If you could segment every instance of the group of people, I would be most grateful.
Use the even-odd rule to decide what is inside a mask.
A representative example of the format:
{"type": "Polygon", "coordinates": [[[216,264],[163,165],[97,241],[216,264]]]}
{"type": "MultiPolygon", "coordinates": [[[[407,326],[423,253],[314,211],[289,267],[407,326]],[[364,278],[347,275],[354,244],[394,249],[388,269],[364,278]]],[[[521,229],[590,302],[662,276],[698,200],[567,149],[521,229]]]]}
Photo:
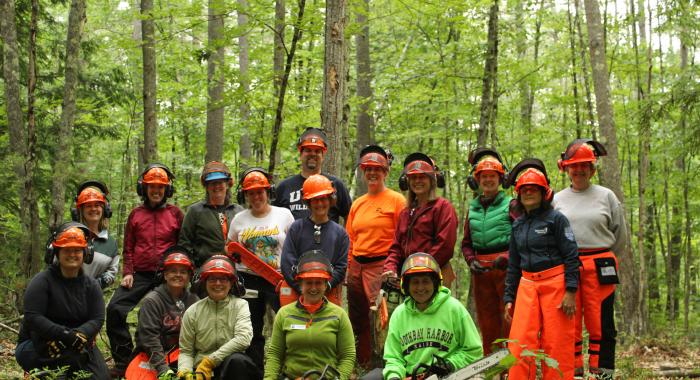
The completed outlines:
{"type": "Polygon", "coordinates": [[[221,162],[207,162],[200,176],[206,199],[189,206],[186,213],[168,202],[174,192],[174,175],[164,164],[149,164],[138,178],[136,191],[144,202],[131,211],[124,232],[122,278],[106,309],[102,290],[116,281],[120,258],[116,241],[107,232],[111,210],[107,186],[95,180],[79,185],[71,221],[60,226],[49,238],[45,258],[48,268],[32,279],[25,293],[25,312],[15,357],[24,370],[67,367],[69,372],[87,371],[96,379],[131,377],[146,370],[153,379],[294,379],[330,364],[341,379],[348,379],[359,364],[365,379],[401,379],[416,374],[448,375],[491,352],[495,340],[508,338],[508,349],[521,360],[510,370],[509,379],[535,378],[535,363],[520,352],[541,349],[559,362],[557,368],[542,367],[544,378],[583,376],[582,335],[583,320],[589,333],[589,373],[612,379],[615,339],[613,309],[617,264],[614,252],[626,245],[624,214],[612,191],[591,183],[597,158],[606,154],[603,145],[591,140],[575,140],[562,155],[559,166],[571,179],[571,187],[553,195],[543,162],[526,158],[509,171],[496,150],[480,148],[468,156],[472,169],[467,182],[477,194],[466,213],[461,250],[470,268],[479,331],[465,307],[451,295],[450,287],[456,276],[450,264],[457,238],[458,215],[450,202],[436,193],[446,183],[441,170],[428,155],[418,152],[406,156],[398,185],[404,194],[387,188],[386,181],[394,156],[380,146],[370,145],[360,152],[358,165],[369,191],[353,202],[343,181],[320,171],[328,147],[325,132],[308,127],[296,142],[302,171],[275,185],[270,174],[258,167],[246,169],[235,181],[229,168],[221,162]],[[406,298],[390,317],[383,353],[384,367],[373,369],[370,309],[385,283],[396,285],[406,298]],[[284,281],[276,283],[226,250],[231,242],[239,243],[262,263],[280,273],[284,281]],[[104,321],[114,364],[110,370],[94,341],[104,321]],[[134,344],[127,322],[127,314],[140,304],[134,344]],[[268,309],[276,313],[268,343],[262,330],[268,309]],[[341,306],[342,284],[347,286],[348,313],[341,306]],[[279,298],[286,289],[296,296],[285,306],[279,298]],[[503,190],[514,185],[516,199],[503,190]]]}

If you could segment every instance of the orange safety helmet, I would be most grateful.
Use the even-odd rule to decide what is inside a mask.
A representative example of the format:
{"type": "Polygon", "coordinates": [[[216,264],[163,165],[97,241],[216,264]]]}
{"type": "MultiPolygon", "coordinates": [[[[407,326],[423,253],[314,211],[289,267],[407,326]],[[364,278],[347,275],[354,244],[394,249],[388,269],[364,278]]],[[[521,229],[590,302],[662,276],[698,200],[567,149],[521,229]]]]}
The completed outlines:
{"type": "Polygon", "coordinates": [[[210,276],[216,274],[221,274],[226,276],[230,278],[234,282],[236,281],[236,277],[235,270],[232,264],[225,256],[221,255],[213,255],[209,260],[204,263],[200,269],[200,281],[205,281],[210,276]]]}
{"type": "Polygon", "coordinates": [[[102,191],[94,187],[87,187],[81,191],[77,198],[76,207],[79,208],[83,205],[87,203],[96,202],[100,203],[104,206],[106,203],[106,198],[102,191]]]}
{"type": "Polygon", "coordinates": [[[261,188],[267,189],[272,188],[266,175],[259,171],[252,171],[243,178],[241,190],[246,191],[261,188]]]}
{"type": "Polygon", "coordinates": [[[55,247],[63,248],[67,247],[76,248],[86,248],[88,244],[86,237],[86,233],[80,227],[74,226],[75,227],[70,227],[65,230],[60,232],[55,238],[51,244],[55,247]]]}
{"type": "Polygon", "coordinates": [[[576,139],[567,146],[565,151],[561,153],[561,158],[557,162],[558,166],[561,171],[564,171],[566,166],[567,166],[577,163],[590,162],[593,166],[597,162],[597,158],[601,156],[606,156],[607,152],[604,146],[600,143],[591,139],[576,139]]]}
{"type": "Polygon", "coordinates": [[[503,165],[496,157],[489,155],[484,155],[481,159],[477,164],[474,170],[474,176],[478,177],[479,173],[485,171],[494,171],[504,176],[505,172],[503,165]]]}
{"type": "Polygon", "coordinates": [[[369,152],[362,156],[360,160],[360,165],[359,163],[360,168],[364,170],[368,167],[379,167],[387,170],[389,166],[387,158],[379,153],[375,152],[369,152]]]}
{"type": "Polygon", "coordinates": [[[311,250],[302,254],[296,267],[296,272],[295,279],[298,280],[307,278],[310,279],[324,279],[328,281],[332,278],[332,266],[328,258],[324,254],[322,250],[311,250]]]}
{"type": "Polygon", "coordinates": [[[519,194],[522,186],[527,185],[535,185],[540,187],[545,191],[545,200],[551,200],[552,195],[552,190],[549,185],[548,180],[545,174],[541,171],[533,167],[529,167],[520,173],[517,179],[515,187],[515,191],[519,194]]]}
{"type": "Polygon", "coordinates": [[[302,134],[299,138],[297,142],[297,146],[299,153],[303,148],[308,147],[319,148],[323,150],[324,154],[327,150],[327,146],[326,142],[327,138],[326,134],[321,130],[317,128],[309,127],[302,134]]]}
{"type": "Polygon", "coordinates": [[[158,167],[153,167],[144,174],[142,183],[147,184],[158,184],[166,186],[170,184],[170,181],[167,173],[165,169],[158,167]]]}
{"type": "Polygon", "coordinates": [[[401,278],[400,285],[402,290],[405,295],[409,295],[408,288],[409,281],[405,281],[409,275],[421,273],[431,274],[434,280],[435,292],[437,291],[442,282],[442,276],[440,267],[437,261],[432,255],[422,252],[417,252],[412,254],[407,258],[405,260],[402,266],[401,273],[401,278]]]}
{"type": "Polygon", "coordinates": [[[180,252],[175,252],[170,254],[164,259],[163,264],[164,269],[169,266],[180,265],[187,267],[188,270],[192,272],[194,271],[194,267],[193,263],[189,257],[185,254],[180,252]]]}
{"type": "Polygon", "coordinates": [[[335,196],[336,191],[331,182],[328,178],[323,175],[319,174],[315,174],[308,177],[303,184],[302,193],[303,191],[303,199],[307,201],[312,199],[321,197],[326,196],[335,196]]]}

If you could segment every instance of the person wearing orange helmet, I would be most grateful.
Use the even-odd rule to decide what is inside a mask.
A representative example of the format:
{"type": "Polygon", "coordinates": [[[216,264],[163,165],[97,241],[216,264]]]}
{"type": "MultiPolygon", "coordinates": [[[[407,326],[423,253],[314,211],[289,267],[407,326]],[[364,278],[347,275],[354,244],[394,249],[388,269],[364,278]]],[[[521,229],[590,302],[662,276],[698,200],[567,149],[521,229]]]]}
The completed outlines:
{"type": "Polygon", "coordinates": [[[248,304],[242,297],[246,290],[240,286],[238,276],[232,262],[225,256],[216,254],[212,256],[204,262],[200,268],[198,281],[205,287],[207,296],[196,303],[186,310],[183,317],[179,340],[180,352],[178,360],[178,377],[186,379],[249,380],[262,378],[262,370],[245,354],[253,335],[248,304]]]}
{"type": "Polygon", "coordinates": [[[616,252],[622,252],[628,241],[624,210],[619,200],[610,189],[591,183],[591,179],[595,175],[597,158],[606,155],[605,147],[596,141],[588,139],[578,139],[571,142],[559,161],[559,168],[569,176],[572,185],[554,195],[553,206],[570,220],[577,242],[581,264],[581,285],[577,295],[575,366],[576,376],[584,376],[584,371],[582,349],[583,345],[582,322],[584,322],[588,333],[589,372],[597,378],[604,379],[612,379],[614,375],[615,359],[616,331],[614,321],[614,306],[615,290],[618,279],[616,252]]]}
{"type": "Polygon", "coordinates": [[[399,185],[402,190],[408,192],[407,201],[407,206],[401,213],[395,231],[395,235],[384,264],[382,275],[384,279],[396,279],[404,259],[414,252],[425,252],[433,255],[441,267],[445,285],[449,288],[455,277],[454,272],[450,264],[456,242],[458,221],[455,209],[447,199],[437,196],[437,188],[445,187],[444,178],[442,173],[430,157],[423,153],[417,152],[409,155],[404,161],[404,169],[399,180],[399,185]]]}
{"type": "Polygon", "coordinates": [[[515,201],[501,189],[506,173],[501,157],[495,150],[488,148],[478,148],[470,153],[468,162],[474,167],[468,179],[469,186],[474,190],[478,191],[478,195],[471,201],[465,218],[463,239],[461,249],[470,269],[473,294],[476,305],[477,318],[481,333],[484,353],[488,356],[492,351],[492,345],[495,340],[507,338],[509,327],[503,319],[504,308],[503,297],[506,270],[508,263],[508,249],[511,233],[511,225],[518,215],[514,210],[515,201]]]}
{"type": "Polygon", "coordinates": [[[185,216],[178,244],[182,246],[192,253],[195,265],[198,267],[211,256],[220,252],[224,252],[229,226],[234,216],[244,210],[241,206],[232,202],[232,189],[234,182],[231,171],[223,162],[211,161],[204,165],[200,178],[200,182],[205,190],[205,199],[190,205],[185,216]]]}
{"type": "Polygon", "coordinates": [[[401,194],[386,187],[385,180],[389,170],[389,156],[384,149],[376,145],[369,145],[360,152],[359,167],[367,184],[368,192],[354,201],[347,219],[346,228],[350,241],[347,276],[348,302],[349,316],[358,339],[357,345],[358,363],[365,368],[369,366],[372,353],[370,327],[370,305],[374,304],[380,292],[382,269],[394,236],[395,228],[401,212],[405,207],[405,198],[401,194]]]}
{"type": "Polygon", "coordinates": [[[400,285],[406,299],[391,315],[384,351],[385,368],[371,371],[361,379],[366,380],[396,380],[411,378],[414,373],[421,378],[426,378],[433,374],[441,378],[472,363],[483,356],[479,333],[469,313],[459,300],[451,296],[451,291],[444,286],[440,267],[434,256],[423,252],[415,252],[405,259],[402,266],[400,285]]]}
{"type": "Polygon", "coordinates": [[[117,242],[108,232],[108,221],[112,214],[111,206],[107,197],[109,193],[106,185],[99,181],[92,180],[81,183],[78,187],[75,202],[75,208],[71,209],[72,219],[87,226],[94,235],[93,244],[95,254],[92,263],[83,265],[84,274],[97,279],[102,289],[104,289],[113,284],[118,273],[120,259],[117,242]]]}
{"type": "MultiPolygon", "coordinates": [[[[237,193],[238,202],[247,206],[245,210],[235,215],[231,222],[228,234],[228,241],[239,242],[273,268],[279,271],[281,251],[289,228],[294,221],[292,214],[288,209],[270,205],[270,199],[274,198],[274,185],[269,174],[262,168],[254,167],[246,170],[239,176],[239,187],[237,193]]],[[[247,353],[259,367],[263,366],[265,339],[263,332],[264,318],[267,304],[276,312],[280,307],[279,298],[273,285],[242,263],[237,263],[236,267],[247,288],[247,293],[258,293],[255,297],[245,297],[249,304],[253,329],[253,338],[247,353]]]]}
{"type": "Polygon", "coordinates": [[[300,289],[294,275],[294,268],[297,264],[302,253],[313,250],[322,250],[333,266],[333,270],[328,297],[334,303],[340,304],[340,286],[344,281],[347,267],[349,243],[348,235],[344,228],[329,218],[329,211],[336,200],[336,191],[332,183],[325,175],[315,174],[306,179],[303,186],[304,200],[307,204],[311,212],[310,216],[298,219],[291,225],[284,243],[281,256],[281,271],[287,283],[299,293],[300,289]]]}
{"type": "Polygon", "coordinates": [[[536,364],[532,357],[520,356],[524,349],[534,352],[541,351],[558,362],[558,369],[542,364],[542,374],[544,379],[560,378],[560,371],[565,380],[573,380],[574,368],[574,341],[576,294],[579,285],[578,254],[574,235],[566,217],[551,207],[552,192],[544,165],[540,159],[524,159],[509,173],[507,185],[515,184],[518,206],[523,214],[513,222],[509,250],[509,260],[505,284],[504,299],[505,304],[504,319],[511,324],[508,347],[519,362],[509,370],[509,380],[536,379],[536,364]]]}
{"type": "Polygon", "coordinates": [[[355,362],[355,350],[353,332],[348,316],[343,308],[329,301],[325,296],[329,282],[332,278],[333,267],[324,253],[318,250],[312,250],[302,254],[296,267],[294,276],[302,291],[297,301],[283,306],[275,317],[269,347],[267,351],[264,380],[289,379],[299,379],[308,370],[323,370],[328,364],[336,369],[341,380],[348,380],[353,371],[355,362]]]}
{"type": "MultiPolygon", "coordinates": [[[[280,182],[277,188],[277,196],[272,205],[287,208],[293,213],[295,219],[300,219],[310,216],[310,209],[304,200],[302,190],[305,180],[312,175],[322,174],[322,167],[328,148],[328,138],[323,130],[316,128],[308,127],[298,139],[296,146],[299,153],[301,168],[301,173],[289,177],[280,182]]],[[[332,183],[336,191],[336,201],[329,211],[329,218],[338,224],[340,217],[347,218],[351,206],[352,200],[346,187],[342,180],[332,175],[323,173],[332,183]]]]}
{"type": "Polygon", "coordinates": [[[138,178],[136,187],[137,193],[144,202],[132,210],[128,217],[124,233],[122,280],[107,306],[106,332],[109,338],[112,355],[115,363],[112,372],[113,377],[122,377],[133,353],[133,342],[127,323],[127,315],[155,285],[154,278],[164,252],[171,246],[177,243],[184,217],[182,211],[176,206],[170,204],[166,201],[173,196],[174,190],[173,182],[174,176],[166,166],[158,163],[152,163],[147,166],[138,178]]]}
{"type": "Polygon", "coordinates": [[[109,373],[105,361],[94,341],[101,328],[105,318],[103,294],[97,281],[83,273],[82,264],[91,262],[94,255],[89,243],[91,231],[84,225],[76,222],[62,223],[51,236],[47,244],[44,260],[49,267],[33,277],[29,283],[24,294],[24,316],[20,328],[15,354],[18,364],[27,372],[45,369],[61,372],[65,370],[66,378],[71,378],[76,372],[83,371],[90,373],[92,379],[108,379],[109,373]]]}
{"type": "MultiPolygon", "coordinates": [[[[182,316],[189,307],[199,300],[196,294],[190,292],[188,288],[194,272],[194,266],[186,250],[178,246],[172,246],[165,253],[156,278],[162,282],[144,297],[138,313],[138,320],[135,337],[137,353],[145,353],[145,358],[151,369],[155,370],[159,379],[169,379],[175,376],[177,368],[177,356],[172,354],[178,347],[182,316]]],[[[138,354],[129,367],[140,366],[143,359],[138,354]]],[[[127,370],[127,377],[131,374],[127,370]]]]}

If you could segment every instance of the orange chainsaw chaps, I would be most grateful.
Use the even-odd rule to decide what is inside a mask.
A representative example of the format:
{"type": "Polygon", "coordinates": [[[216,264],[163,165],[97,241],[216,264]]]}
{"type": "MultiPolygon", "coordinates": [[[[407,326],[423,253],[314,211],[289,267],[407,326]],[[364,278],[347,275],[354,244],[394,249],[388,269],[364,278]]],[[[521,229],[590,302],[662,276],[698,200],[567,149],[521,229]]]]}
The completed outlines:
{"type": "MultiPolygon", "coordinates": [[[[130,380],[157,380],[158,374],[156,370],[152,368],[149,362],[149,357],[145,352],[141,352],[135,356],[128,366],[125,373],[125,379],[130,380]]],[[[179,347],[167,353],[166,358],[166,363],[170,364],[178,361],[179,353],[179,347]]]]}
{"type": "Polygon", "coordinates": [[[387,328],[389,317],[388,309],[385,297],[382,297],[379,310],[380,324],[382,330],[384,330],[387,328]]]}

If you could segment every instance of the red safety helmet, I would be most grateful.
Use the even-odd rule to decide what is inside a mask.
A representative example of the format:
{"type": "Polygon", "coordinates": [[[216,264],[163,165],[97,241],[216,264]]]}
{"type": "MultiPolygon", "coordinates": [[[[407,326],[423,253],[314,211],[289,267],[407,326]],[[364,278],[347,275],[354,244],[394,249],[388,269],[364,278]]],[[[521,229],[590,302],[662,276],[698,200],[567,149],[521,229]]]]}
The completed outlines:
{"type": "Polygon", "coordinates": [[[368,167],[379,167],[388,170],[389,165],[386,157],[377,152],[368,152],[361,157],[359,167],[364,170],[368,167]]]}
{"type": "Polygon", "coordinates": [[[60,232],[55,238],[52,243],[53,247],[58,247],[63,248],[67,247],[78,248],[86,248],[88,244],[85,231],[78,227],[72,227],[60,232]]]}
{"type": "Polygon", "coordinates": [[[149,170],[143,175],[143,179],[142,183],[147,184],[158,184],[168,186],[170,182],[168,175],[165,169],[158,167],[154,167],[149,170]]]}
{"type": "Polygon", "coordinates": [[[207,278],[212,275],[219,274],[224,275],[230,278],[232,282],[236,282],[236,277],[235,270],[232,264],[225,256],[221,255],[213,255],[209,260],[204,263],[200,269],[200,280],[205,282],[207,278]]]}
{"type": "Polygon", "coordinates": [[[504,176],[505,172],[503,165],[496,157],[489,155],[484,155],[481,159],[477,164],[474,170],[474,176],[478,177],[479,173],[485,171],[494,171],[504,176]]]}
{"type": "Polygon", "coordinates": [[[435,174],[435,169],[433,161],[430,157],[422,153],[418,152],[417,153],[413,153],[408,156],[407,157],[404,162],[404,173],[407,175],[420,174],[424,174],[432,176],[436,175],[435,174]]]}
{"type": "Polygon", "coordinates": [[[77,198],[76,207],[79,208],[83,205],[87,203],[96,202],[100,203],[104,206],[106,203],[106,198],[102,191],[94,187],[87,187],[81,191],[77,198]]]}
{"type": "Polygon", "coordinates": [[[269,189],[271,186],[268,179],[266,175],[258,171],[252,171],[247,174],[242,181],[241,190],[246,191],[260,188],[269,189]]]}
{"type": "Polygon", "coordinates": [[[194,271],[194,267],[193,263],[189,257],[185,254],[180,252],[175,252],[170,254],[164,259],[163,264],[163,268],[165,269],[169,266],[181,265],[187,267],[187,270],[194,271]]]}
{"type": "Polygon", "coordinates": [[[311,250],[302,254],[296,267],[296,272],[295,279],[299,280],[302,279],[323,279],[329,281],[332,277],[332,266],[328,258],[323,253],[321,250],[311,250]]]}
{"type": "Polygon", "coordinates": [[[319,174],[315,174],[308,177],[303,184],[303,199],[308,201],[309,200],[325,196],[333,196],[336,191],[331,182],[328,178],[323,175],[319,174]]]}

